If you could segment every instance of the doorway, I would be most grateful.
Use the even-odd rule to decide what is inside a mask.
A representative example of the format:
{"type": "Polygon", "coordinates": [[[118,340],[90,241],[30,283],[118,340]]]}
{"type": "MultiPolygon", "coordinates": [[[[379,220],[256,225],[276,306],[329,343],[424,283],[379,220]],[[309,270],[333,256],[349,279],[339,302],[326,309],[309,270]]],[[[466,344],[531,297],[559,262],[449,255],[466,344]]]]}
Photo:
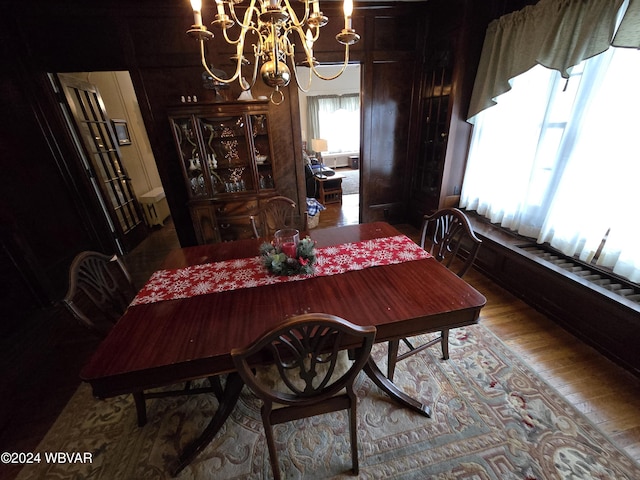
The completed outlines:
{"type": "Polygon", "coordinates": [[[65,102],[61,101],[61,107],[72,132],[82,162],[104,214],[104,220],[111,230],[116,251],[121,254],[129,253],[148,235],[150,227],[162,226],[169,218],[169,209],[129,73],[125,71],[81,72],[52,75],[52,83],[64,93],[65,102]]]}
{"type": "MultiPolygon", "coordinates": [[[[360,146],[361,142],[361,109],[360,105],[361,69],[359,64],[350,64],[339,78],[329,81],[323,81],[312,75],[311,87],[305,92],[299,92],[299,102],[303,145],[307,146],[306,151],[311,157],[320,158],[323,165],[342,178],[342,201],[339,206],[343,211],[339,216],[341,224],[358,223],[360,218],[361,178],[360,146]],[[326,145],[326,150],[319,152],[313,151],[313,145],[326,145]]],[[[331,65],[317,67],[325,76],[334,75],[339,67],[331,65]]],[[[303,67],[298,67],[298,74],[302,80],[308,78],[309,70],[303,67]]],[[[325,205],[334,211],[336,205],[325,205]]]]}

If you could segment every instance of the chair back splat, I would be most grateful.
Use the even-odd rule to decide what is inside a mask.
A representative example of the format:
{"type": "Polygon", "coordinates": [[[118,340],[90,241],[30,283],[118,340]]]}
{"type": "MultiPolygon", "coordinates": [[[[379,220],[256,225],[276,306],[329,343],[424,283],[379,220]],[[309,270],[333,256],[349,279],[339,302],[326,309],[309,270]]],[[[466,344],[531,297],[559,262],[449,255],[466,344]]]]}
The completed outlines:
{"type": "Polygon", "coordinates": [[[231,353],[235,365],[242,379],[263,403],[261,410],[274,478],[281,478],[273,434],[272,425],[340,410],[349,410],[352,456],[352,472],[357,475],[358,467],[356,410],[357,400],[353,387],[354,380],[367,362],[375,338],[376,328],[372,326],[360,327],[336,316],[320,313],[312,313],[293,317],[266,333],[246,348],[233,349],[231,353]]]}
{"type": "Polygon", "coordinates": [[[453,208],[440,210],[429,216],[425,216],[423,220],[420,245],[427,250],[439,261],[456,273],[459,277],[463,277],[471,267],[474,262],[482,242],[475,234],[467,217],[461,210],[453,208]]]}
{"type": "Polygon", "coordinates": [[[292,200],[283,196],[276,196],[267,200],[255,216],[251,215],[250,220],[255,238],[271,239],[276,230],[287,228],[295,228],[294,221],[294,215],[296,211],[296,203],[292,200]]]}
{"type": "Polygon", "coordinates": [[[121,258],[116,255],[105,255],[101,253],[90,251],[86,251],[77,255],[71,265],[69,275],[69,289],[62,302],[77,320],[99,336],[104,337],[111,327],[124,313],[137,291],[121,258]]]}

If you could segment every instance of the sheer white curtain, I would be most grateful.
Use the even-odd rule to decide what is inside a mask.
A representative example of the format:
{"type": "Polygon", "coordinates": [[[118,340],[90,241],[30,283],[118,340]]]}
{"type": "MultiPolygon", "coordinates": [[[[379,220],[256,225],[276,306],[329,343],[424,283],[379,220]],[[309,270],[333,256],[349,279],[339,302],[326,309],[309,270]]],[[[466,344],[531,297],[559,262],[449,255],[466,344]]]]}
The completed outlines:
{"type": "Polygon", "coordinates": [[[640,282],[640,230],[637,209],[640,178],[640,51],[610,48],[607,52],[585,61],[567,83],[558,72],[539,65],[514,79],[509,92],[497,98],[497,106],[485,110],[476,116],[466,174],[461,195],[461,206],[475,210],[502,225],[543,242],[547,242],[569,255],[575,255],[586,261],[591,261],[606,235],[607,240],[597,262],[636,282],[640,282]]]}
{"type": "Polygon", "coordinates": [[[358,151],[360,142],[360,103],[358,94],[347,94],[343,95],[311,96],[307,98],[308,106],[308,118],[309,138],[322,138],[328,141],[329,153],[350,152],[358,151]]]}
{"type": "Polygon", "coordinates": [[[541,230],[539,241],[547,241],[567,254],[578,255],[582,260],[591,261],[607,231],[608,237],[597,262],[601,266],[612,267],[612,271],[640,283],[640,215],[637,210],[640,182],[640,88],[640,50],[613,49],[602,55],[602,79],[590,93],[575,146],[567,153],[566,168],[557,188],[557,192],[541,230]]]}
{"type": "Polygon", "coordinates": [[[498,106],[480,112],[476,117],[461,197],[461,206],[477,211],[494,222],[529,236],[534,235],[541,225],[541,219],[537,218],[535,206],[542,202],[540,189],[546,189],[540,184],[539,177],[545,173],[545,165],[539,166],[535,159],[543,157],[538,153],[549,93],[556,85],[551,71],[539,66],[513,80],[511,90],[500,97],[498,106]]]}

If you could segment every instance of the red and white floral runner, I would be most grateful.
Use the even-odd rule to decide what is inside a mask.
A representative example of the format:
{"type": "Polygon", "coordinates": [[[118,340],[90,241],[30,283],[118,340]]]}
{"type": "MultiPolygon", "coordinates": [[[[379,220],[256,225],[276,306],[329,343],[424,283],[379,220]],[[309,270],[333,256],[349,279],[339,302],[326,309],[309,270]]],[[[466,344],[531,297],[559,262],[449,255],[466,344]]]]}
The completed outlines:
{"type": "Polygon", "coordinates": [[[387,265],[428,258],[431,255],[404,235],[395,236],[345,244],[316,249],[315,274],[309,275],[277,276],[267,271],[260,256],[191,266],[173,270],[161,270],[154,273],[146,284],[133,300],[131,305],[138,305],[244,288],[248,288],[284,282],[296,281],[316,276],[328,276],[371,267],[387,265]]]}

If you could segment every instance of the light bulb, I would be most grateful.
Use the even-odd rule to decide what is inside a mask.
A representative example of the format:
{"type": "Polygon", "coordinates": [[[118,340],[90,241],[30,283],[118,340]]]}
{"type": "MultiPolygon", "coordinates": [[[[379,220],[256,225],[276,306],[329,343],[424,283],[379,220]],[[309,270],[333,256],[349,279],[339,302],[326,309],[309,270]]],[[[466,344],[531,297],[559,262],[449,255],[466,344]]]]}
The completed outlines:
{"type": "Polygon", "coordinates": [[[202,5],[201,0],[191,0],[191,3],[194,15],[194,22],[195,26],[202,26],[202,22],[201,9],[202,5]]]}
{"type": "Polygon", "coordinates": [[[343,8],[345,17],[349,17],[352,15],[353,9],[353,1],[351,0],[344,0],[343,8]]]}

